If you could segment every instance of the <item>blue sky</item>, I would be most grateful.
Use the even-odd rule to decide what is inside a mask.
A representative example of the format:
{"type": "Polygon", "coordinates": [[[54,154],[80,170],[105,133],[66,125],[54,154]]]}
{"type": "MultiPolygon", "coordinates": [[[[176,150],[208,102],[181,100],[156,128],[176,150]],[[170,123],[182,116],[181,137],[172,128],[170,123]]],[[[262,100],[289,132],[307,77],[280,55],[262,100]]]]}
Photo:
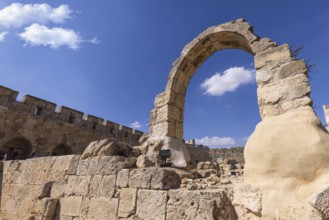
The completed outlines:
{"type": "MultiPolygon", "coordinates": [[[[149,113],[152,108],[155,96],[164,90],[172,63],[179,55],[184,46],[206,28],[239,18],[244,18],[254,26],[254,31],[261,37],[268,37],[279,44],[287,43],[296,47],[304,46],[299,56],[315,66],[310,74],[311,78],[312,96],[317,114],[324,123],[322,105],[329,102],[328,72],[329,68],[328,56],[329,46],[329,4],[328,0],[308,1],[258,1],[254,0],[246,1],[237,0],[229,1],[211,0],[207,1],[187,0],[175,1],[143,0],[135,1],[131,0],[65,1],[16,1],[0,0],[0,84],[20,91],[20,98],[26,93],[91,114],[129,126],[133,125],[144,131],[148,131],[149,113]]],[[[201,66],[192,79],[187,92],[185,110],[185,139],[196,138],[201,143],[222,147],[236,145],[242,145],[260,120],[256,94],[256,84],[253,78],[232,82],[233,70],[242,70],[237,74],[248,74],[253,72],[253,57],[245,52],[238,50],[226,50],[215,53],[201,66]],[[222,92],[224,87],[235,91],[222,92]],[[209,92],[210,86],[214,86],[215,92],[209,92]],[[232,84],[226,86],[227,81],[232,84]]]]}

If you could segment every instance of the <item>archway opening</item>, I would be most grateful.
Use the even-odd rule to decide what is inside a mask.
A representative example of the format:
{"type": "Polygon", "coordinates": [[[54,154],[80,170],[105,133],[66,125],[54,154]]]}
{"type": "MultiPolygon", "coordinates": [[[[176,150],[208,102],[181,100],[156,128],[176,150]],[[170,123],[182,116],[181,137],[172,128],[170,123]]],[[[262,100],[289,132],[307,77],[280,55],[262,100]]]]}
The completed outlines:
{"type": "Polygon", "coordinates": [[[61,145],[56,146],[53,151],[52,150],[51,156],[59,156],[68,155],[72,154],[72,150],[71,149],[68,145],[64,144],[59,144],[61,145]]]}
{"type": "Polygon", "coordinates": [[[3,156],[8,160],[19,159],[26,159],[30,157],[32,151],[32,147],[31,142],[24,138],[14,138],[10,140],[3,145],[0,150],[1,151],[3,156]]]}
{"type": "Polygon", "coordinates": [[[189,84],[185,98],[184,119],[184,140],[188,140],[195,139],[195,145],[205,145],[211,147],[223,147],[244,146],[247,138],[251,134],[257,123],[261,120],[257,100],[257,84],[255,78],[255,73],[253,57],[250,53],[237,49],[219,51],[209,57],[194,74],[189,84]]]}

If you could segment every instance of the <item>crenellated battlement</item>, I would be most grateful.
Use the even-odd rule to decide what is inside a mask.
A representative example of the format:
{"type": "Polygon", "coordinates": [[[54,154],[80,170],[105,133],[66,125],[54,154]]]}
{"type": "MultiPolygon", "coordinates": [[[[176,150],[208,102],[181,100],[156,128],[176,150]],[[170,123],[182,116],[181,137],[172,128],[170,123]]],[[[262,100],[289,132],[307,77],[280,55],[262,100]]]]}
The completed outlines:
{"type": "Polygon", "coordinates": [[[111,134],[116,134],[120,136],[128,137],[138,139],[143,135],[143,132],[129,127],[112,122],[99,117],[88,114],[84,114],[83,112],[64,106],[59,106],[57,112],[56,109],[57,105],[55,103],[36,97],[29,95],[28,94],[24,96],[22,101],[17,100],[19,92],[6,87],[0,85],[0,106],[7,108],[12,111],[16,111],[23,112],[33,115],[37,117],[43,117],[52,120],[57,120],[61,122],[68,123],[78,126],[84,129],[88,129],[92,131],[111,134]]]}
{"type": "Polygon", "coordinates": [[[57,107],[55,103],[36,97],[29,95],[25,95],[21,101],[17,99],[19,92],[0,85],[0,158],[6,151],[8,155],[19,152],[19,159],[24,159],[33,155],[38,156],[76,154],[81,154],[91,141],[107,138],[113,138],[127,143],[133,146],[139,145],[139,138],[144,134],[142,131],[136,130],[120,124],[64,106],[57,107]]]}

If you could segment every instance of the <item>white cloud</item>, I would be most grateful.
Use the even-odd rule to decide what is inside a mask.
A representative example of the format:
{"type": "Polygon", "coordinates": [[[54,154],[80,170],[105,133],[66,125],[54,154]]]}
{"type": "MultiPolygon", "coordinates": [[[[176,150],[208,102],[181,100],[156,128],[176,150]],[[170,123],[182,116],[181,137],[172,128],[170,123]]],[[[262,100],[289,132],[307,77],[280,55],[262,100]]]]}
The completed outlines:
{"type": "Polygon", "coordinates": [[[79,48],[80,44],[83,40],[79,34],[73,30],[69,29],[59,28],[49,28],[45,26],[37,24],[33,24],[30,26],[25,28],[25,31],[19,34],[22,39],[26,41],[25,46],[48,46],[51,48],[56,49],[62,46],[66,46],[70,48],[75,50],[79,48]]]}
{"type": "Polygon", "coordinates": [[[99,44],[101,41],[96,37],[92,38],[92,39],[87,42],[89,42],[93,44],[99,44]]]}
{"type": "Polygon", "coordinates": [[[205,79],[205,81],[201,84],[201,88],[205,90],[205,94],[211,95],[214,96],[220,96],[224,94],[226,92],[232,92],[236,90],[240,85],[247,84],[252,82],[255,81],[255,71],[250,69],[247,69],[243,67],[233,67],[226,70],[225,70],[223,74],[219,73],[214,74],[212,77],[205,79]]]}
{"type": "Polygon", "coordinates": [[[131,122],[130,127],[131,127],[135,129],[140,129],[142,126],[143,125],[139,122],[137,121],[132,123],[131,122]]]}
{"type": "Polygon", "coordinates": [[[53,8],[49,5],[45,3],[41,4],[28,4],[12,3],[12,4],[0,10],[0,27],[8,29],[11,28],[20,28],[24,26],[34,24],[32,23],[46,24],[50,22],[57,23],[63,23],[71,17],[71,11],[68,5],[61,5],[57,8],[53,8]]]}
{"type": "Polygon", "coordinates": [[[0,42],[4,41],[5,40],[5,36],[6,36],[8,32],[0,32],[0,42]]]}
{"type": "Polygon", "coordinates": [[[229,145],[232,145],[236,143],[235,139],[230,137],[209,137],[208,136],[198,139],[195,140],[197,145],[198,144],[203,145],[211,147],[217,147],[229,145]]]}

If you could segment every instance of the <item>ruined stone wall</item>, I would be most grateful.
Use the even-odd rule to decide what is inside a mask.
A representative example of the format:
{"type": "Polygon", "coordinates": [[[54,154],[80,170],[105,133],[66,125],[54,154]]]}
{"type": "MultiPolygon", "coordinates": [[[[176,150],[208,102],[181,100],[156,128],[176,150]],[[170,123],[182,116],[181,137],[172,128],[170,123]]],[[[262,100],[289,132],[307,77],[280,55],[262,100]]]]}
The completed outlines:
{"type": "Polygon", "coordinates": [[[17,219],[45,219],[49,220],[64,219],[119,219],[151,219],[162,220],[191,219],[236,219],[234,209],[228,197],[223,190],[208,189],[204,190],[191,190],[180,188],[181,178],[188,174],[173,168],[149,168],[139,169],[133,168],[135,162],[131,159],[118,156],[106,156],[83,159],[77,155],[71,156],[47,157],[16,161],[4,161],[3,186],[3,193],[1,199],[1,206],[0,219],[12,220],[17,219]]]}
{"type": "Polygon", "coordinates": [[[244,163],[244,147],[233,147],[229,148],[211,148],[209,152],[210,156],[210,158],[213,160],[211,161],[215,161],[219,158],[226,159],[233,159],[240,163],[244,163]]]}
{"type": "Polygon", "coordinates": [[[325,126],[328,131],[329,131],[329,105],[323,105],[323,108],[326,121],[326,125],[325,126]]]}
{"type": "Polygon", "coordinates": [[[232,159],[239,163],[244,163],[244,147],[219,148],[211,148],[204,146],[200,145],[196,145],[192,143],[186,143],[187,150],[190,155],[191,159],[190,164],[194,168],[198,162],[212,161],[217,162],[217,159],[221,159],[223,160],[228,159],[232,159]]]}
{"type": "Polygon", "coordinates": [[[187,148],[187,150],[189,153],[191,158],[190,165],[193,165],[191,166],[196,167],[197,163],[200,162],[209,161],[211,160],[209,152],[209,148],[204,146],[200,147],[195,145],[190,144],[186,144],[187,148]]]}
{"type": "MultiPolygon", "coordinates": [[[[139,139],[144,133],[107,120],[90,115],[84,115],[84,113],[61,105],[56,113],[56,104],[26,94],[21,102],[16,100],[18,92],[2,86],[0,86],[0,151],[6,151],[11,147],[19,143],[30,149],[25,149],[25,158],[30,156],[31,152],[35,152],[37,156],[51,155],[55,150],[57,155],[66,154],[81,154],[91,141],[112,137],[130,144],[131,145],[139,145],[139,139]],[[58,150],[56,147],[63,148],[58,150]]],[[[25,159],[21,157],[18,159],[25,159]]]]}

